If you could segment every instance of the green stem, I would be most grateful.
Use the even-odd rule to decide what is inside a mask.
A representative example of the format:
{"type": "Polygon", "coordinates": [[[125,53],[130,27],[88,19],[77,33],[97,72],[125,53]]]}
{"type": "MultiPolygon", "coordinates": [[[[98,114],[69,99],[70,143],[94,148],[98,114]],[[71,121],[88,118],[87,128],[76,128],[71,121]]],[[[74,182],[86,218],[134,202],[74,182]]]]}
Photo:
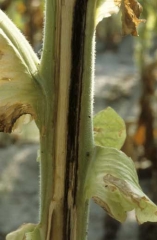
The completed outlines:
{"type": "Polygon", "coordinates": [[[45,99],[43,103],[43,115],[41,120],[40,129],[40,213],[41,235],[43,240],[47,240],[49,236],[51,215],[51,207],[53,199],[54,178],[55,158],[54,143],[55,135],[55,131],[54,127],[56,119],[57,97],[57,83],[55,86],[55,81],[57,81],[54,76],[55,68],[55,60],[54,62],[56,52],[55,51],[55,27],[57,15],[56,12],[57,6],[56,1],[52,0],[45,0],[45,21],[43,45],[43,50],[41,58],[41,62],[39,67],[39,71],[41,75],[43,80],[42,84],[45,95],[45,99]]]}
{"type": "Polygon", "coordinates": [[[40,218],[42,239],[47,240],[86,240],[86,230],[88,215],[88,201],[85,200],[85,195],[84,184],[87,167],[91,157],[93,148],[92,122],[93,106],[93,84],[94,54],[95,4],[95,0],[90,1],[84,0],[76,0],[72,1],[66,0],[46,0],[46,17],[44,39],[44,46],[40,68],[40,72],[45,81],[43,84],[47,96],[43,107],[45,112],[41,122],[40,132],[41,136],[41,195],[40,218]]]}
{"type": "Polygon", "coordinates": [[[82,90],[81,105],[80,131],[79,138],[80,143],[79,152],[79,182],[80,188],[78,189],[78,193],[77,197],[78,201],[78,213],[79,217],[78,224],[77,240],[81,239],[85,240],[87,236],[88,221],[89,203],[87,200],[85,200],[86,195],[84,187],[85,179],[88,167],[89,162],[92,156],[93,149],[94,145],[93,134],[93,95],[94,75],[95,53],[95,34],[94,36],[95,28],[95,16],[96,10],[95,1],[89,1],[87,6],[86,25],[85,36],[86,34],[84,49],[84,57],[83,55],[84,60],[83,69],[84,69],[82,82],[83,82],[82,90]]]}

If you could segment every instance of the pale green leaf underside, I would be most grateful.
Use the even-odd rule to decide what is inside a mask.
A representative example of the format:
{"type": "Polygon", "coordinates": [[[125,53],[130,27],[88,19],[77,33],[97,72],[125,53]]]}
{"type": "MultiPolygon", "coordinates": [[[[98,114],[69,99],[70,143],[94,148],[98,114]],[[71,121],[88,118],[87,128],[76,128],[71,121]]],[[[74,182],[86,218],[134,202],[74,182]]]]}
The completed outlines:
{"type": "Polygon", "coordinates": [[[36,116],[35,108],[40,108],[38,107],[39,101],[39,95],[41,98],[41,90],[35,80],[35,77],[30,74],[29,70],[15,46],[14,46],[10,40],[6,35],[2,29],[0,29],[0,131],[11,132],[12,127],[15,122],[21,115],[29,113],[34,117],[36,116]]]}
{"type": "Polygon", "coordinates": [[[139,187],[138,179],[134,164],[131,159],[127,157],[124,153],[113,148],[105,148],[96,146],[95,149],[95,153],[87,174],[86,189],[87,197],[90,198],[92,197],[95,201],[97,203],[107,211],[112,217],[121,222],[124,222],[126,218],[126,212],[135,209],[136,217],[138,222],[141,223],[149,221],[153,222],[157,221],[157,207],[143,192],[140,186],[139,187]]]}
{"type": "Polygon", "coordinates": [[[13,95],[17,95],[17,93],[20,94],[20,98],[25,98],[26,93],[28,88],[32,85],[32,77],[30,74],[28,69],[17,50],[2,30],[0,28],[0,102],[5,101],[13,95]]]}
{"type": "Polygon", "coordinates": [[[33,75],[36,70],[38,66],[39,62],[39,60],[32,48],[26,39],[15,25],[7,16],[4,12],[0,10],[0,27],[3,31],[4,32],[6,37],[11,41],[13,46],[18,50],[21,57],[28,67],[30,72],[31,72],[33,75]]]}
{"type": "Polygon", "coordinates": [[[108,108],[100,112],[94,116],[93,125],[94,123],[94,139],[95,145],[100,146],[107,147],[111,147],[115,148],[120,149],[124,143],[126,136],[126,131],[125,124],[123,120],[112,108],[108,107],[108,108]]]}

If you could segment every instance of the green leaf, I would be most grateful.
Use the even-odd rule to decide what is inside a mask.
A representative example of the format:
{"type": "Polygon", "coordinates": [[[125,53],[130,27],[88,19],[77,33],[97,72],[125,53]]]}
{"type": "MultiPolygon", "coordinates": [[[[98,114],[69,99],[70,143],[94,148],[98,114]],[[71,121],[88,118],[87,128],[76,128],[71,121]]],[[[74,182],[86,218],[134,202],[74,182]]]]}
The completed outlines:
{"type": "Polygon", "coordinates": [[[93,120],[94,128],[94,137],[95,145],[100,146],[107,147],[111,147],[115,148],[120,149],[124,143],[126,136],[126,131],[125,124],[123,120],[111,107],[108,108],[100,112],[94,116],[94,122],[93,120]]]}
{"type": "Polygon", "coordinates": [[[36,72],[39,64],[39,60],[29,43],[19,30],[15,25],[7,16],[4,12],[0,10],[0,27],[11,42],[13,46],[17,49],[21,57],[29,69],[30,73],[33,74],[36,72]]]}
{"type": "Polygon", "coordinates": [[[95,147],[94,157],[89,166],[87,175],[86,184],[85,190],[88,198],[93,198],[96,203],[97,203],[107,211],[110,216],[121,222],[124,222],[126,218],[126,212],[135,209],[136,217],[138,222],[141,223],[149,221],[156,222],[157,220],[157,207],[143,192],[139,184],[137,175],[133,161],[129,158],[122,152],[112,148],[95,147]]]}

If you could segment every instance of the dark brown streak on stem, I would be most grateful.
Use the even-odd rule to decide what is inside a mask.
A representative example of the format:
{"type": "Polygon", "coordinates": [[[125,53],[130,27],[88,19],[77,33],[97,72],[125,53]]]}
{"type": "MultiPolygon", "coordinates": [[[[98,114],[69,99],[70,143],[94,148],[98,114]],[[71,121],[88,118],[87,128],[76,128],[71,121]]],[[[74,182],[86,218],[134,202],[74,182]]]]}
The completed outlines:
{"type": "Polygon", "coordinates": [[[77,179],[78,181],[78,163],[79,141],[79,130],[80,120],[81,106],[82,84],[83,71],[84,59],[84,50],[85,34],[86,20],[87,4],[88,0],[76,0],[73,17],[74,17],[73,23],[72,36],[72,59],[71,66],[72,64],[71,73],[70,91],[69,98],[69,111],[68,115],[67,146],[66,168],[65,179],[65,191],[64,214],[64,239],[71,240],[71,230],[72,230],[70,226],[75,219],[72,219],[73,210],[76,205],[77,179]]]}

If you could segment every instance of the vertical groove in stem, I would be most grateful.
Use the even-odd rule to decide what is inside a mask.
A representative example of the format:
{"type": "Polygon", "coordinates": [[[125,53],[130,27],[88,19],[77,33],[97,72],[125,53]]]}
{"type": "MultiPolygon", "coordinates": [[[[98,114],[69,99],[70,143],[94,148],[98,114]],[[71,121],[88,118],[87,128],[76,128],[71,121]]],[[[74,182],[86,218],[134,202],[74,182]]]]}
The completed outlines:
{"type": "MultiPolygon", "coordinates": [[[[90,94],[88,97],[89,98],[87,103],[82,103],[83,80],[84,68],[84,62],[85,40],[86,22],[87,8],[88,0],[76,0],[73,16],[72,43],[71,41],[72,46],[71,69],[71,77],[69,97],[68,121],[67,142],[66,172],[65,181],[65,190],[64,213],[65,224],[64,227],[64,235],[66,240],[72,240],[72,231],[71,227],[73,222],[76,221],[77,216],[78,212],[75,216],[75,210],[79,211],[77,207],[78,183],[78,173],[81,162],[79,158],[80,144],[79,140],[80,136],[80,126],[81,116],[81,112],[88,110],[84,106],[90,109],[89,104],[91,104],[91,98],[90,94]]],[[[82,205],[82,211],[84,211],[84,221],[87,222],[87,215],[86,217],[87,208],[87,204],[83,201],[78,204],[82,205]]],[[[89,75],[86,81],[90,82],[89,75]]],[[[88,134],[85,128],[85,134],[88,134]]],[[[78,231],[75,228],[74,231],[78,231]]],[[[77,236],[77,240],[80,236],[77,236]]]]}

